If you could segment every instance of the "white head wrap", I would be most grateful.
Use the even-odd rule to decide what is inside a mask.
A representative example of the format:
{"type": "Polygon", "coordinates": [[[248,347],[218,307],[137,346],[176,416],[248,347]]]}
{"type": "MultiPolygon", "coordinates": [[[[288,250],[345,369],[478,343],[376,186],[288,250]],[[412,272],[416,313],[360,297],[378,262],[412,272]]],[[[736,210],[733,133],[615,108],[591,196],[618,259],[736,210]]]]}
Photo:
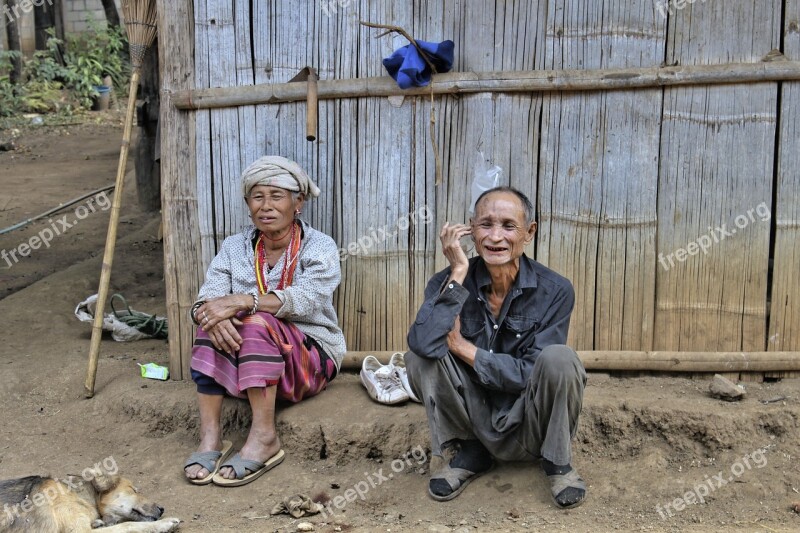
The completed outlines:
{"type": "Polygon", "coordinates": [[[242,181],[244,197],[248,196],[252,188],[258,185],[267,185],[302,193],[307,199],[319,196],[320,190],[302,168],[295,162],[281,156],[264,156],[255,161],[243,172],[242,181]]]}

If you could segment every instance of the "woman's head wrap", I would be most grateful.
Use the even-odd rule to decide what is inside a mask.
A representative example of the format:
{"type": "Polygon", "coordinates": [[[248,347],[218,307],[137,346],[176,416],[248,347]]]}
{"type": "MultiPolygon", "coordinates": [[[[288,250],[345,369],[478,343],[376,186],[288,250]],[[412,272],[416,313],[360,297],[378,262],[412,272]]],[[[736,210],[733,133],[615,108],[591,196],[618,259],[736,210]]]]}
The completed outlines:
{"type": "Polygon", "coordinates": [[[255,161],[243,172],[242,181],[244,197],[248,197],[252,188],[259,185],[267,185],[301,193],[307,198],[319,196],[320,190],[302,168],[295,162],[281,156],[264,156],[255,161]]]}

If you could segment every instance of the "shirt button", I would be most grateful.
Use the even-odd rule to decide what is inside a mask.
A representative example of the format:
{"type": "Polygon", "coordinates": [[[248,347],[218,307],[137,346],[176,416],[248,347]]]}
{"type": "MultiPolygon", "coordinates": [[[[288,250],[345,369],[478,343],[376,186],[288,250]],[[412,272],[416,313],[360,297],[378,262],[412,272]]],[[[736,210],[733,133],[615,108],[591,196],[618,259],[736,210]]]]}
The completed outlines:
{"type": "Polygon", "coordinates": [[[492,354],[493,354],[493,350],[489,350],[489,353],[492,354]]]}
{"type": "Polygon", "coordinates": [[[498,325],[495,324],[493,327],[494,330],[497,330],[498,329],[498,325]]]}
{"type": "Polygon", "coordinates": [[[454,286],[453,284],[449,284],[448,288],[449,287],[451,289],[455,288],[454,287],[454,286]]]}
{"type": "Polygon", "coordinates": [[[520,338],[521,336],[521,334],[516,334],[516,338],[520,338]]]}

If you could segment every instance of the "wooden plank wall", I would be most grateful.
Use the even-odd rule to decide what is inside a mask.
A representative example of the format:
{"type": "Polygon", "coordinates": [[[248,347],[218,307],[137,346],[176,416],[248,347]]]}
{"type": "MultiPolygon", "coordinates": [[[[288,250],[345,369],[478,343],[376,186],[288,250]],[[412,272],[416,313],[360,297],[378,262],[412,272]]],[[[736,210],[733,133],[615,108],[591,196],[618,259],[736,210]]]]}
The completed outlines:
{"type": "MultiPolygon", "coordinates": [[[[305,205],[303,218],[357,253],[345,255],[336,306],[351,351],[404,349],[406,330],[419,305],[426,280],[446,263],[439,252],[438,231],[445,221],[466,222],[477,150],[504,169],[503,182],[524,190],[538,207],[539,234],[527,252],[573,280],[577,296],[569,342],[581,350],[800,350],[800,293],[795,282],[800,248],[797,112],[800,83],[746,85],[568,94],[478,94],[435,98],[436,139],[444,168],[444,182],[437,185],[429,134],[430,98],[372,98],[320,101],[318,143],[305,141],[305,102],[185,113],[191,120],[190,160],[184,160],[197,190],[181,191],[182,198],[198,204],[190,224],[198,234],[197,245],[171,239],[168,256],[203,257],[195,271],[167,273],[177,278],[169,293],[181,292],[181,306],[189,305],[202,280],[203,272],[225,237],[240,230],[248,220],[239,187],[241,169],[262,154],[280,154],[297,160],[316,180],[323,194],[305,205]],[[773,222],[750,220],[745,228],[702,253],[665,269],[661,260],[723,223],[733,229],[736,219],[765,201],[774,215],[773,222]],[[768,267],[771,235],[774,239],[775,271],[769,286],[768,267]]],[[[194,4],[194,84],[197,88],[286,82],[307,64],[315,67],[323,80],[385,75],[381,60],[406,41],[358,26],[357,19],[400,25],[419,39],[456,41],[455,71],[527,70],[539,68],[597,68],[757,61],[785,38],[787,54],[798,56],[798,0],[787,0],[786,20],[781,20],[781,0],[742,0],[688,4],[664,17],[653,2],[566,0],[472,0],[312,2],[197,0],[194,4]]],[[[179,181],[180,163],[165,178],[165,191],[179,181]]],[[[184,148],[165,138],[163,152],[184,148]]],[[[167,233],[181,227],[166,213],[167,233]]],[[[179,323],[183,338],[192,336],[190,326],[179,323]]]]}
{"type": "MultiPolygon", "coordinates": [[[[754,213],[759,205],[771,206],[777,114],[777,83],[666,89],[663,109],[658,201],[658,254],[655,341],[656,350],[764,351],[770,232],[770,225],[754,213]],[[691,252],[689,243],[705,237],[708,254],[694,248],[695,255],[677,257],[679,248],[691,252]]],[[[685,65],[758,61],[780,43],[780,0],[729,1],[689,5],[671,15],[667,45],[667,63],[685,65]]]]}
{"type": "MultiPolygon", "coordinates": [[[[576,293],[569,343],[582,350],[651,350],[652,338],[657,172],[662,90],[650,90],[585,93],[558,93],[546,96],[544,105],[540,177],[542,188],[539,198],[541,233],[538,258],[573,281],[576,293]]],[[[605,1],[589,3],[573,0],[552,3],[548,15],[545,69],[613,68],[658,66],[663,60],[666,20],[655,13],[650,3],[605,1]]]]}
{"type": "MultiPolygon", "coordinates": [[[[774,270],[772,279],[770,315],[768,332],[767,351],[800,351],[800,272],[800,107],[797,103],[800,99],[800,83],[796,82],[782,83],[778,142],[779,142],[776,186],[772,215],[772,225],[774,233],[774,270]]],[[[800,59],[800,0],[787,0],[783,25],[783,49],[786,56],[794,61],[800,59]]],[[[770,375],[777,378],[783,375],[779,373],[770,375]]],[[[795,378],[800,374],[794,373],[795,378]]]]}

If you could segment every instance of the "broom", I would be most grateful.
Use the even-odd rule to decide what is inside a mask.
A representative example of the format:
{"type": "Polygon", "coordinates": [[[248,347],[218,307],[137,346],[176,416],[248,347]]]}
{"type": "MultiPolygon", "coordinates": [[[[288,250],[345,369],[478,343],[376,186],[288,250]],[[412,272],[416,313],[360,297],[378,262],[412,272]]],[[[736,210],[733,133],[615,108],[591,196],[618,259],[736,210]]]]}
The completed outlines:
{"type": "Polygon", "coordinates": [[[105,303],[108,295],[123,189],[124,176],[127,162],[138,87],[143,61],[156,36],[157,22],[156,0],[122,0],[122,7],[129,46],[132,70],[127,111],[116,179],[115,193],[113,198],[101,272],[100,283],[91,339],[88,370],[85,386],[85,393],[88,398],[93,398],[101,338],[105,303]]]}

